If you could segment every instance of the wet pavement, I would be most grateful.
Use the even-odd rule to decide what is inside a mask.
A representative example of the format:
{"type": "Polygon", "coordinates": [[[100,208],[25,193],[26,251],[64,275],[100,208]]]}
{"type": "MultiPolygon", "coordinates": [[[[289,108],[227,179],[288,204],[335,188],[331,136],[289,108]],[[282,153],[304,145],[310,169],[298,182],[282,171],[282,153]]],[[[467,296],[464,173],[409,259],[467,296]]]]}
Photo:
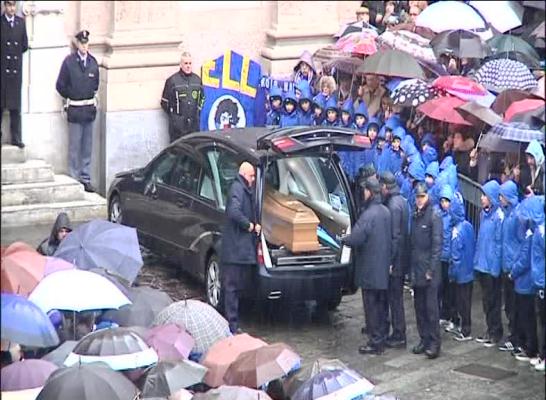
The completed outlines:
{"type": "MultiPolygon", "coordinates": [[[[383,356],[361,356],[356,350],[365,341],[360,332],[363,320],[361,293],[344,297],[337,311],[331,312],[316,310],[312,304],[255,306],[250,304],[243,308],[241,326],[245,331],[270,343],[281,341],[288,343],[303,357],[303,368],[299,374],[300,380],[308,377],[313,362],[319,358],[337,358],[356,370],[377,385],[373,393],[394,395],[402,399],[441,399],[492,400],[522,399],[529,400],[545,398],[545,376],[533,370],[528,362],[521,362],[495,348],[486,348],[474,341],[462,343],[454,342],[448,333],[442,333],[442,352],[437,360],[429,360],[422,356],[410,354],[409,349],[418,341],[411,294],[405,291],[408,344],[408,350],[388,350],[383,356]],[[486,368],[495,367],[515,374],[504,379],[494,380],[461,373],[453,370],[469,364],[479,364],[486,368]]],[[[195,298],[203,299],[203,285],[178,271],[176,267],[165,262],[159,257],[143,249],[145,264],[138,279],[140,283],[164,290],[174,299],[195,298]]],[[[22,240],[34,246],[48,235],[49,225],[2,229],[1,244],[6,245],[16,240],[22,240]]],[[[479,287],[475,284],[473,296],[473,336],[481,334],[484,327],[484,318],[481,309],[481,295],[479,287]]]]}

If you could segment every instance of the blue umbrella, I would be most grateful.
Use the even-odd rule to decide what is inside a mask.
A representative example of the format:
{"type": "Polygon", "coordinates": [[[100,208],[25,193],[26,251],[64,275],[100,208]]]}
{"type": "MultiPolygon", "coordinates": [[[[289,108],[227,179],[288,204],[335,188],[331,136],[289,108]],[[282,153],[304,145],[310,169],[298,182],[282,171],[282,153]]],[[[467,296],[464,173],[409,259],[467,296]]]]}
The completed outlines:
{"type": "Polygon", "coordinates": [[[136,229],[102,220],[94,220],[77,227],[63,240],[55,253],[55,257],[74,263],[78,268],[86,270],[99,267],[119,276],[132,283],[137,276],[143,264],[136,229]]]}
{"type": "Polygon", "coordinates": [[[59,338],[53,325],[47,315],[36,305],[22,296],[1,293],[1,339],[12,341],[22,345],[33,347],[50,347],[59,344],[59,338]]]}

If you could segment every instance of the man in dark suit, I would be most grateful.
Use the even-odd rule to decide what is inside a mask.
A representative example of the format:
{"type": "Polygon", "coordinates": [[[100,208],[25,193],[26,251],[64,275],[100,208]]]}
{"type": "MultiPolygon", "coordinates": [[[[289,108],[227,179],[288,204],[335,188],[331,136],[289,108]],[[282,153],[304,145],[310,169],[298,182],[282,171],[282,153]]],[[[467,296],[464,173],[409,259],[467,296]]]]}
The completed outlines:
{"type": "Polygon", "coordinates": [[[28,42],[25,23],[24,19],[15,15],[16,11],[16,1],[4,1],[4,7],[5,11],[0,18],[1,36],[0,34],[1,50],[1,93],[0,97],[2,118],[5,109],[9,110],[10,118],[11,143],[21,148],[24,147],[21,130],[21,99],[22,77],[22,55],[28,48],[28,42]]]}

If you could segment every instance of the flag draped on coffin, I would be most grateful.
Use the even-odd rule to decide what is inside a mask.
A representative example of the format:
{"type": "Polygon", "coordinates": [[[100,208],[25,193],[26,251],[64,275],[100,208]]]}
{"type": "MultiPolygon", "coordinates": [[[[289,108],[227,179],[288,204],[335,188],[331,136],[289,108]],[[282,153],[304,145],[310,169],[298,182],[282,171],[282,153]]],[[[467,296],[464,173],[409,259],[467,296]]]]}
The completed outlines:
{"type": "Polygon", "coordinates": [[[204,62],[201,75],[204,88],[205,100],[201,114],[200,126],[202,131],[227,128],[255,126],[255,106],[261,75],[261,65],[249,58],[236,53],[228,49],[223,55],[215,59],[204,62]]]}

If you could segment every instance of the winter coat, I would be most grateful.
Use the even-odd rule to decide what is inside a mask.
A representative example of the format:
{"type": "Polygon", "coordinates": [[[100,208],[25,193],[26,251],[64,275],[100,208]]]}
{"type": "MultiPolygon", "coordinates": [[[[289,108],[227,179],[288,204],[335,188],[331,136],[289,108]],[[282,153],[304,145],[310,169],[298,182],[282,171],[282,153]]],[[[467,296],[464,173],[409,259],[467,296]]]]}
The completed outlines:
{"type": "Polygon", "coordinates": [[[393,268],[392,276],[403,276],[408,270],[409,265],[408,260],[408,227],[409,211],[407,201],[400,195],[400,191],[398,187],[391,189],[385,203],[391,214],[392,228],[392,251],[391,264],[393,268]]]}
{"type": "Polygon", "coordinates": [[[435,136],[430,132],[424,134],[420,142],[420,146],[422,147],[426,144],[428,144],[428,146],[434,148],[436,151],[437,147],[437,142],[435,136]]]}
{"type": "Polygon", "coordinates": [[[413,287],[423,287],[429,284],[438,285],[441,280],[441,272],[440,259],[442,247],[442,221],[440,216],[430,203],[427,203],[423,209],[419,210],[415,207],[412,216],[410,240],[411,258],[410,274],[413,287]],[[432,277],[431,281],[426,281],[426,273],[429,273],[432,277]]]}
{"type": "Polygon", "coordinates": [[[453,158],[450,156],[448,156],[444,158],[440,164],[440,171],[442,171],[449,167],[450,166],[454,165],[453,158]]]}
{"type": "Polygon", "coordinates": [[[270,105],[270,109],[267,114],[266,121],[266,126],[276,126],[280,125],[280,120],[282,108],[282,90],[276,86],[273,85],[270,90],[269,99],[270,105]],[[281,100],[281,106],[274,110],[272,103],[275,97],[281,100]]]}
{"type": "Polygon", "coordinates": [[[378,195],[371,199],[368,206],[364,209],[352,230],[351,234],[344,238],[343,243],[351,247],[355,247],[355,272],[354,281],[355,285],[364,289],[368,289],[387,290],[389,278],[389,267],[391,263],[392,252],[391,245],[392,238],[391,225],[391,218],[389,210],[381,203],[380,196],[378,195]]]}
{"type": "Polygon", "coordinates": [[[453,227],[451,233],[451,237],[448,239],[450,243],[450,262],[448,272],[449,279],[459,284],[465,284],[474,280],[473,258],[475,249],[475,239],[474,228],[469,222],[465,220],[463,207],[456,202],[451,205],[450,210],[453,227]]]}
{"type": "Polygon", "coordinates": [[[313,107],[312,105],[313,111],[313,126],[317,126],[321,125],[325,117],[326,100],[322,93],[317,94],[313,99],[313,107]],[[315,117],[314,110],[316,107],[320,107],[322,111],[322,112],[319,118],[315,117]]]}
{"type": "Polygon", "coordinates": [[[534,288],[540,290],[544,290],[545,286],[545,264],[544,266],[545,258],[545,226],[544,222],[542,224],[538,225],[533,233],[531,248],[531,277],[534,288]]]}
{"type": "Polygon", "coordinates": [[[425,164],[427,168],[429,164],[438,160],[438,158],[437,151],[432,147],[428,147],[425,151],[423,151],[421,155],[422,159],[425,164]]]}
{"type": "Polygon", "coordinates": [[[58,234],[61,229],[67,229],[72,231],[72,226],[70,220],[68,216],[65,212],[58,213],[58,215],[50,233],[49,237],[43,240],[38,247],[37,250],[39,253],[45,256],[53,256],[57,249],[60,243],[58,239],[58,234]]]}
{"type": "Polygon", "coordinates": [[[310,52],[306,50],[302,54],[300,58],[295,66],[293,70],[294,74],[293,80],[296,85],[300,85],[301,81],[307,81],[309,85],[310,89],[313,94],[316,93],[316,89],[318,78],[317,72],[313,62],[312,56],[310,52]],[[303,76],[300,71],[300,65],[302,61],[309,65],[311,70],[308,77],[303,76]]]}
{"type": "Polygon", "coordinates": [[[498,205],[498,197],[500,186],[496,181],[490,181],[482,186],[482,190],[489,199],[491,203],[491,207],[487,210],[483,209],[480,215],[480,224],[474,258],[474,269],[481,272],[497,277],[500,276],[502,255],[502,225],[504,221],[504,214],[498,205]]]}
{"type": "MultiPolygon", "coordinates": [[[[356,117],[358,115],[364,116],[366,120],[366,123],[370,120],[367,107],[365,103],[364,102],[360,102],[356,108],[354,112],[354,116],[356,117]]],[[[380,123],[377,120],[378,124],[380,123]]]]}
{"type": "Polygon", "coordinates": [[[220,258],[222,263],[235,264],[255,264],[257,260],[256,248],[257,240],[256,234],[248,231],[251,223],[255,224],[256,220],[255,203],[253,188],[249,187],[245,179],[239,174],[237,179],[232,183],[229,194],[226,207],[226,221],[223,228],[222,237],[221,253],[220,258]]]}
{"type": "MultiPolygon", "coordinates": [[[[442,218],[443,233],[443,237],[441,257],[441,261],[446,262],[450,261],[451,255],[451,251],[450,244],[451,246],[452,218],[452,213],[451,208],[453,205],[452,203],[450,207],[447,211],[442,209],[440,205],[437,206],[437,209],[442,218]]],[[[439,198],[445,198],[450,200],[450,204],[453,200],[453,191],[450,186],[446,184],[447,185],[443,185],[439,192],[439,198]]]]}
{"type": "Polygon", "coordinates": [[[518,223],[518,207],[519,203],[517,186],[513,181],[509,180],[500,186],[500,194],[508,200],[509,204],[507,207],[503,207],[503,210],[505,217],[502,227],[502,271],[505,273],[510,273],[519,249],[521,245],[517,237],[518,223]]]}
{"type": "Polygon", "coordinates": [[[1,110],[7,109],[12,110],[21,110],[21,96],[23,68],[23,53],[28,50],[28,42],[25,23],[24,19],[18,16],[14,16],[14,24],[13,29],[7,20],[5,14],[0,15],[0,28],[1,32],[0,39],[1,48],[0,57],[1,70],[0,75],[0,96],[1,110]]]}
{"type": "Polygon", "coordinates": [[[311,105],[307,112],[303,111],[301,104],[302,100],[308,100],[312,104],[313,100],[312,95],[309,84],[306,80],[301,80],[298,85],[299,90],[301,91],[301,95],[299,101],[297,112],[298,112],[298,125],[303,126],[311,126],[313,122],[313,108],[311,105]]]}
{"type": "Polygon", "coordinates": [[[544,172],[545,166],[545,158],[543,150],[539,142],[534,140],[529,143],[525,153],[532,155],[534,157],[536,165],[536,170],[532,171],[531,182],[531,187],[535,195],[545,195],[545,176],[544,172]]]}
{"type": "Polygon", "coordinates": [[[390,149],[389,170],[394,174],[402,170],[403,158],[401,151],[396,151],[391,148],[390,149]]]}

